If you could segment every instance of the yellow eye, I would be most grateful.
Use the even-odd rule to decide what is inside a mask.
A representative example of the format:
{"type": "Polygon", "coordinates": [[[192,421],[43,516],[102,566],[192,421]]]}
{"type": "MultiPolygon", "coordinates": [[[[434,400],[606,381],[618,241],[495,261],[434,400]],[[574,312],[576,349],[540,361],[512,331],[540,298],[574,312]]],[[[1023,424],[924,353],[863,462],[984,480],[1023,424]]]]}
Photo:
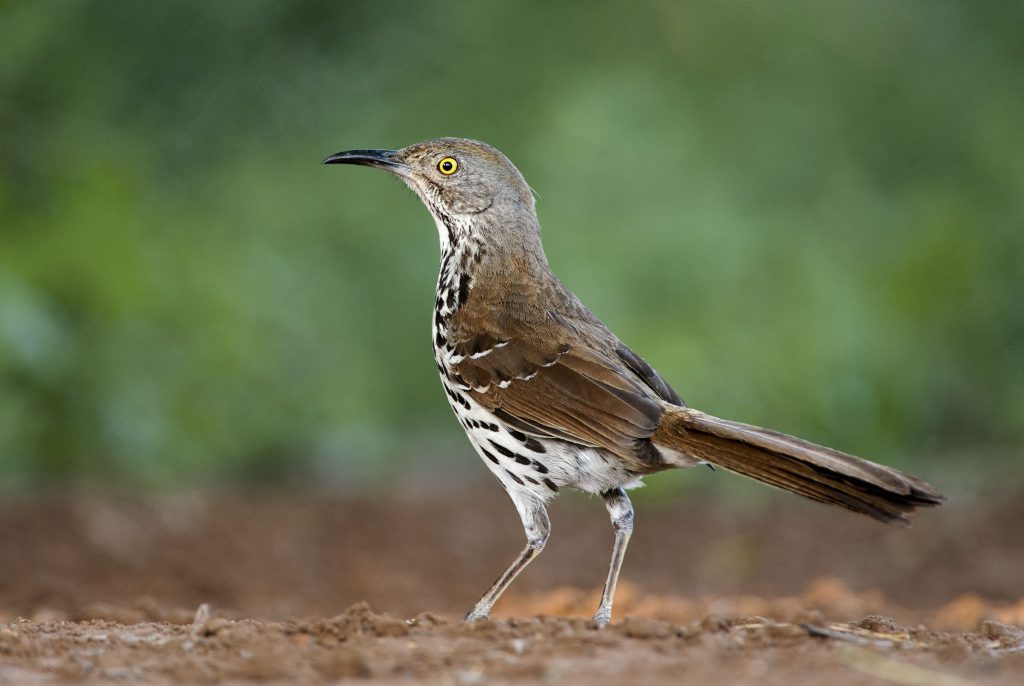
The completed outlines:
{"type": "Polygon", "coordinates": [[[437,167],[440,172],[445,175],[452,175],[458,170],[458,163],[453,157],[445,157],[439,161],[437,167]]]}

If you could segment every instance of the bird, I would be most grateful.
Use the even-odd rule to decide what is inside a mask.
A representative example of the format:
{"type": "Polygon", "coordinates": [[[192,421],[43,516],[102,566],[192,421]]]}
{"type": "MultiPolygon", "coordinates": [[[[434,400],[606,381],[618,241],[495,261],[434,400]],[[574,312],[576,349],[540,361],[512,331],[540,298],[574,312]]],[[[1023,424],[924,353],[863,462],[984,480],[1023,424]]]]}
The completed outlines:
{"type": "Polygon", "coordinates": [[[466,621],[483,620],[519,573],[545,548],[551,528],[546,506],[563,488],[601,495],[615,532],[612,555],[593,625],[599,628],[610,624],[616,586],[634,523],[634,511],[626,490],[640,486],[644,477],[664,470],[702,465],[721,468],[817,501],[839,506],[890,524],[908,525],[907,515],[917,508],[939,505],[945,497],[927,483],[901,471],[776,431],[720,418],[690,407],[657,371],[622,341],[553,274],[543,249],[534,193],[516,166],[500,150],[475,140],[448,137],[431,139],[399,149],[351,149],[328,156],[322,163],[361,165],[380,169],[397,177],[421,200],[435,221],[440,243],[440,264],[432,323],[434,359],[446,397],[475,451],[511,497],[525,530],[526,546],[465,616],[466,621]]]}

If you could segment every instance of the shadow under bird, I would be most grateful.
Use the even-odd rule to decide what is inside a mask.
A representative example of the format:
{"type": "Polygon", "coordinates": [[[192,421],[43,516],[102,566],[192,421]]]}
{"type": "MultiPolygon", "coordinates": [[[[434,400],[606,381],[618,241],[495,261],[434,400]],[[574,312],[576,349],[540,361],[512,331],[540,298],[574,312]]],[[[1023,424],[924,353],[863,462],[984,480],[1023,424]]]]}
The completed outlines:
{"type": "Polygon", "coordinates": [[[600,627],[610,622],[615,587],[633,524],[633,509],[625,490],[640,485],[643,476],[668,469],[708,463],[823,503],[837,505],[888,523],[906,524],[908,512],[943,502],[943,495],[926,483],[900,471],[775,431],[719,418],[687,407],[675,390],[645,361],[621,341],[552,273],[543,250],[533,194],[518,169],[499,150],[477,141],[441,137],[397,150],[349,150],[329,156],[324,164],[354,164],[380,168],[398,177],[423,201],[436,223],[442,251],[432,327],[435,360],[448,400],[474,448],[511,497],[525,528],[527,546],[466,615],[467,620],[485,618],[508,585],[544,547],[551,530],[545,504],[564,487],[600,494],[612,519],[615,537],[610,567],[594,622],[600,627]]]}

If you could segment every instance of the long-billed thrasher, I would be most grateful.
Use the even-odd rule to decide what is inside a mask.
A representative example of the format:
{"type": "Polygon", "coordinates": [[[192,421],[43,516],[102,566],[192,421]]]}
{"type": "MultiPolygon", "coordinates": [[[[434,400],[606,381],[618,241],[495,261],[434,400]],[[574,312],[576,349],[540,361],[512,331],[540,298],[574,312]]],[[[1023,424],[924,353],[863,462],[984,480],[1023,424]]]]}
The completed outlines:
{"type": "Polygon", "coordinates": [[[896,470],[772,430],[718,418],[688,407],[670,385],[646,362],[622,342],[552,273],[543,250],[533,194],[518,169],[499,151],[481,142],[443,137],[396,150],[349,150],[326,157],[325,164],[355,164],[380,168],[400,178],[423,201],[436,223],[442,250],[432,326],[435,361],[448,400],[474,448],[511,497],[525,528],[527,546],[467,614],[468,621],[486,617],[503,591],[544,546],[551,531],[545,505],[563,487],[602,495],[616,533],[610,567],[594,623],[604,627],[610,620],[615,587],[633,524],[633,509],[625,490],[640,485],[643,476],[667,469],[708,463],[824,503],[838,505],[888,523],[907,524],[906,515],[918,507],[938,505],[944,497],[927,483],[896,470]]]}

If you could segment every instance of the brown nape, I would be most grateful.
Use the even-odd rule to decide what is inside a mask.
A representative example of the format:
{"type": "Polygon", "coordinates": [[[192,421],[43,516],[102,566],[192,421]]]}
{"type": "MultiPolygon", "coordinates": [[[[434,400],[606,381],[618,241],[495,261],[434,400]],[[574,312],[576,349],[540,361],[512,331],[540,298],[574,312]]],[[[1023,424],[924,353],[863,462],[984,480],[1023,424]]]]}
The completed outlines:
{"type": "Polygon", "coordinates": [[[691,408],[668,412],[651,441],[680,451],[755,480],[825,503],[837,505],[891,524],[904,526],[910,524],[906,516],[917,508],[934,506],[944,502],[944,497],[927,483],[892,468],[881,465],[791,436],[770,430],[714,417],[691,408]]]}

